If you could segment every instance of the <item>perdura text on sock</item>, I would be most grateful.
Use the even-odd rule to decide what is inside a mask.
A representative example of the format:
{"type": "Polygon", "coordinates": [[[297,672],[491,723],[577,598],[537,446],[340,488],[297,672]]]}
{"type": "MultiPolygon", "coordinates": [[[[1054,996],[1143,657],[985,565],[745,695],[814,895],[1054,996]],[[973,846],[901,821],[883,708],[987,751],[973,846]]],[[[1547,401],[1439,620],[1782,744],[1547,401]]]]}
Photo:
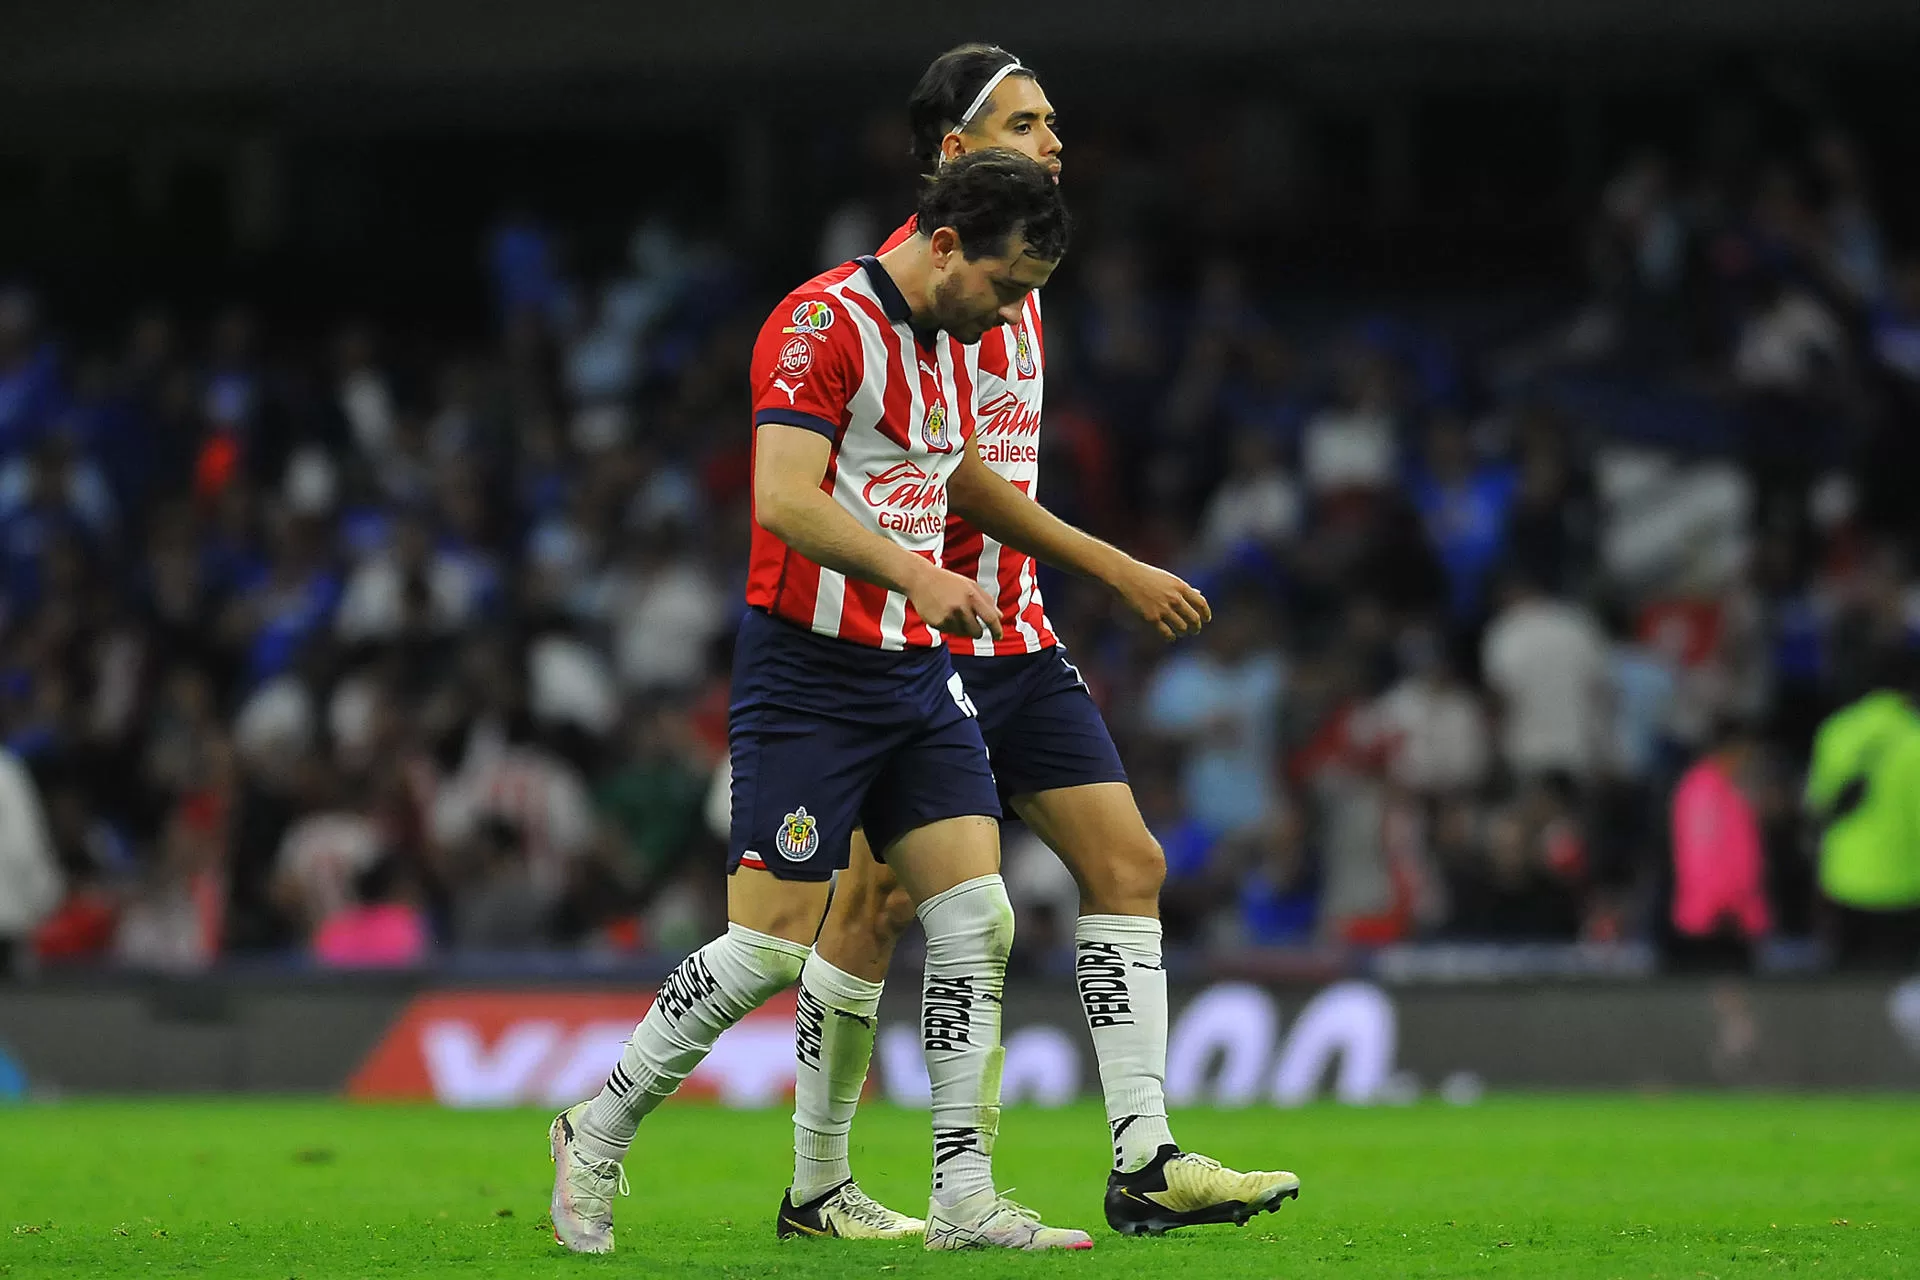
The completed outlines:
{"type": "Polygon", "coordinates": [[[951,977],[927,977],[923,991],[924,1045],[926,1051],[952,1050],[969,1046],[973,1007],[977,998],[973,978],[964,975],[951,977]]]}
{"type": "Polygon", "coordinates": [[[1076,981],[1090,1027],[1099,1028],[1133,1024],[1133,1018],[1127,982],[1127,963],[1119,946],[1106,942],[1082,940],[1077,944],[1076,981]]]}

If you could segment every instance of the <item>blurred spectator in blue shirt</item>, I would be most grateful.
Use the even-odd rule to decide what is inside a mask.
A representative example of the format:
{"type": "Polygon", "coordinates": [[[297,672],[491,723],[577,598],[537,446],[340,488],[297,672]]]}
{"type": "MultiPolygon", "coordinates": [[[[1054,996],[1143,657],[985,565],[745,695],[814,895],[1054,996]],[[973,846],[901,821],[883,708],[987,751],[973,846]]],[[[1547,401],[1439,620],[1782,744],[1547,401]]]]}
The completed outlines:
{"type": "Polygon", "coordinates": [[[1874,350],[1881,362],[1912,382],[1920,383],[1920,261],[1909,261],[1898,268],[1887,298],[1873,311],[1871,322],[1874,350]]]}
{"type": "Polygon", "coordinates": [[[530,315],[550,321],[561,303],[562,292],[550,235],[529,212],[515,209],[505,214],[493,230],[488,248],[488,260],[496,305],[503,324],[530,315]]]}
{"type": "Polygon", "coordinates": [[[276,532],[274,556],[268,568],[255,571],[251,580],[240,583],[240,593],[225,618],[227,635],[245,651],[249,688],[289,669],[305,642],[329,624],[342,592],[340,576],[326,560],[321,526],[306,520],[285,520],[276,532]]]}
{"type": "Polygon", "coordinates": [[[1616,616],[1607,618],[1612,639],[1607,652],[1613,716],[1612,764],[1623,777],[1642,783],[1655,779],[1666,763],[1672,740],[1667,728],[1678,681],[1674,657],[1637,640],[1632,617],[1624,610],[1616,610],[1616,616]]]}
{"type": "Polygon", "coordinates": [[[1505,554],[1508,520],[1519,485],[1513,467],[1475,459],[1465,424],[1452,414],[1437,417],[1428,430],[1424,461],[1409,479],[1409,491],[1448,575],[1453,613],[1457,619],[1470,620],[1483,608],[1489,575],[1505,554]]]}
{"type": "Polygon", "coordinates": [[[1224,603],[1197,645],[1186,646],[1161,665],[1147,688],[1144,721],[1153,732],[1185,747],[1182,784],[1188,811],[1216,835],[1232,834],[1272,817],[1278,806],[1275,751],[1280,704],[1287,676],[1270,617],[1257,596],[1224,603]]]}
{"type": "Polygon", "coordinates": [[[37,308],[33,296],[21,287],[0,290],[0,457],[16,456],[30,449],[57,423],[67,403],[54,346],[39,340],[37,308]]]}

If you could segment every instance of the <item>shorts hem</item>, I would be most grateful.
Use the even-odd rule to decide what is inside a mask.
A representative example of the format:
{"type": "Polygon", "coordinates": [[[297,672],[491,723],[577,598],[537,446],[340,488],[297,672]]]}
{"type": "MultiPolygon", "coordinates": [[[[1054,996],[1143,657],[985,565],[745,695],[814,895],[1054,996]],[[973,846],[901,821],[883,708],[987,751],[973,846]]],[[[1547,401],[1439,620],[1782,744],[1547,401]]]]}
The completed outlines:
{"type": "Polygon", "coordinates": [[[869,822],[865,828],[875,861],[884,863],[883,850],[902,837],[930,825],[955,818],[973,816],[988,818],[997,822],[1004,819],[1004,808],[996,802],[989,812],[984,804],[978,802],[954,807],[956,811],[916,815],[910,825],[886,832],[884,839],[876,840],[874,826],[869,822]]]}
{"type": "Polygon", "coordinates": [[[777,880],[793,882],[823,883],[831,879],[835,872],[844,868],[844,861],[837,866],[824,862],[794,863],[778,857],[751,863],[744,860],[744,855],[729,857],[726,872],[729,877],[742,868],[765,871],[777,880]]]}
{"type": "Polygon", "coordinates": [[[1034,795],[1092,785],[1119,783],[1130,786],[1130,777],[1124,772],[1093,775],[1065,775],[1032,780],[1025,779],[1004,781],[998,785],[1003,803],[1016,796],[1034,795]]]}

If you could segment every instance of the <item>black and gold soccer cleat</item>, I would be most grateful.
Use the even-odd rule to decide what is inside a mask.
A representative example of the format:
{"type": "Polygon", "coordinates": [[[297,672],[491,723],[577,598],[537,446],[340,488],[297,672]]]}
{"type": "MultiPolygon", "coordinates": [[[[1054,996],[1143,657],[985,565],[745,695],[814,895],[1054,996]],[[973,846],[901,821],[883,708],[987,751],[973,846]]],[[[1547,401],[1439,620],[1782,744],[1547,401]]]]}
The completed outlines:
{"type": "Polygon", "coordinates": [[[925,1221],[892,1211],[867,1195],[850,1178],[824,1194],[797,1206],[793,1204],[790,1189],[783,1199],[776,1221],[777,1238],[814,1237],[897,1240],[921,1236],[925,1230],[925,1221]]]}
{"type": "Polygon", "coordinates": [[[1135,1173],[1110,1173],[1105,1199],[1106,1218],[1111,1228],[1122,1235],[1155,1235],[1186,1226],[1229,1223],[1243,1225],[1256,1214],[1276,1210],[1282,1202],[1299,1194],[1300,1180],[1291,1172],[1240,1172],[1226,1168],[1208,1157],[1181,1152],[1176,1146],[1162,1145],[1154,1159],[1135,1173]]]}

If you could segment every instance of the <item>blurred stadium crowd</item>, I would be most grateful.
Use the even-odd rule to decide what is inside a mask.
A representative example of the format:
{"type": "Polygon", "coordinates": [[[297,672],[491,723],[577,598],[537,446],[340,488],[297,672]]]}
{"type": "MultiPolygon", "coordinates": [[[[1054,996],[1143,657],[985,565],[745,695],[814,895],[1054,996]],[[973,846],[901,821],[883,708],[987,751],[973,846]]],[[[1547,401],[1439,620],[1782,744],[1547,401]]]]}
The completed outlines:
{"type": "MultiPolygon", "coordinates": [[[[1920,436],[1920,264],[1889,249],[1865,157],[1841,130],[1795,132],[1739,171],[1639,153],[1598,192],[1582,245],[1585,298],[1505,303],[1484,293],[1334,309],[1284,297],[1246,253],[1185,247],[1233,242],[1217,224],[1260,218],[1259,175],[1197,161],[1169,184],[1148,158],[1068,149],[1066,181],[1083,230],[1047,306],[1050,373],[1041,498],[1064,516],[1192,578],[1211,595],[1218,620],[1198,641],[1168,648],[1130,629],[1094,587],[1047,579],[1048,608],[1115,729],[1147,819],[1167,850],[1169,938],[1205,948],[1443,940],[1654,942],[1680,960],[1691,943],[1815,936],[1824,922],[1799,797],[1810,740],[1822,716],[1902,669],[1920,623],[1911,487],[1920,436]],[[1732,822],[1751,824],[1757,851],[1676,863],[1668,805],[1683,771],[1707,756],[1723,763],[1732,822]]],[[[289,339],[241,304],[204,319],[143,305],[113,335],[62,332],[57,300],[11,286],[0,299],[0,804],[10,847],[45,846],[0,868],[0,929],[16,958],[191,970],[249,954],[402,965],[453,952],[674,950],[699,942],[720,918],[727,658],[741,599],[748,517],[747,349],[769,299],[791,282],[701,236],[646,219],[610,270],[570,262],[564,224],[508,212],[483,245],[495,337],[469,347],[356,319],[319,342],[289,339]]],[[[1074,887],[1043,850],[1010,829],[1007,859],[1026,949],[1070,938],[1074,887]]],[[[822,264],[877,245],[898,212],[877,195],[835,209],[820,230],[822,264]]]]}

